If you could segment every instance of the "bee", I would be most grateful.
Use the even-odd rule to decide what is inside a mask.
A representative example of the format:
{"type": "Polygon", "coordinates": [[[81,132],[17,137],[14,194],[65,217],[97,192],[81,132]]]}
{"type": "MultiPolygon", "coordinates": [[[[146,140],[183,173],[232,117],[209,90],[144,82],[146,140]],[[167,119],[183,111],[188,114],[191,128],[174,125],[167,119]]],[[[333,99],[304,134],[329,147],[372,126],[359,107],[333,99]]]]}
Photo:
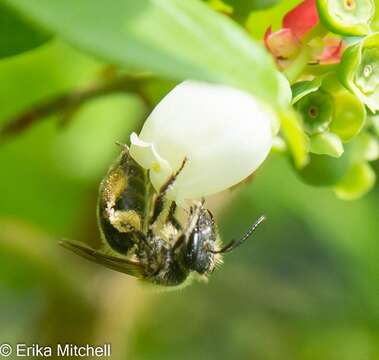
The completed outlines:
{"type": "Polygon", "coordinates": [[[149,180],[148,171],[141,167],[130,155],[127,145],[121,145],[123,150],[101,183],[98,196],[97,217],[103,245],[100,249],[94,249],[83,243],[75,241],[62,241],[61,245],[83,257],[109,268],[158,285],[171,287],[181,285],[194,276],[207,278],[222,261],[222,256],[243,243],[264,219],[264,216],[260,217],[239,240],[234,240],[222,248],[212,213],[204,207],[204,201],[193,202],[189,209],[186,223],[183,227],[176,217],[177,204],[166,197],[188,160],[184,159],[179,169],[169,177],[157,193],[153,189],[149,180]]]}

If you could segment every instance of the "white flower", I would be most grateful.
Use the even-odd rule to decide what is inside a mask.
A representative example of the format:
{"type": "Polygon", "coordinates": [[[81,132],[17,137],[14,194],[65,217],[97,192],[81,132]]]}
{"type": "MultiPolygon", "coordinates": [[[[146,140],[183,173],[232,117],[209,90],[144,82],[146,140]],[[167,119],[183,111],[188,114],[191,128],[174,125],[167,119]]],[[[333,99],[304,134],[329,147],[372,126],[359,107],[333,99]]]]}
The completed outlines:
{"type": "Polygon", "coordinates": [[[138,138],[134,132],[131,136],[131,156],[143,167],[150,170],[150,178],[155,189],[159,189],[168,177],[179,168],[184,158],[188,160],[168,196],[182,204],[185,199],[194,199],[224,190],[238,183],[255,171],[267,156],[272,146],[273,136],[278,130],[278,120],[274,112],[269,107],[247,93],[227,86],[194,81],[185,81],[173,89],[156,107],[146,121],[138,138]]]}

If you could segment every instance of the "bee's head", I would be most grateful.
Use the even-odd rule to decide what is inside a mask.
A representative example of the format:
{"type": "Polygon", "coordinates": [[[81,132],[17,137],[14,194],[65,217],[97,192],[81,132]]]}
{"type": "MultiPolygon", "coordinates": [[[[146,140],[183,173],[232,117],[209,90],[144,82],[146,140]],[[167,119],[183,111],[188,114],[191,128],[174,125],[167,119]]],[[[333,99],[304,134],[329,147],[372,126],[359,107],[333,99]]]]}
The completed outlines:
{"type": "Polygon", "coordinates": [[[186,247],[185,260],[186,265],[191,271],[195,271],[200,274],[204,274],[213,271],[216,259],[216,253],[217,231],[213,217],[209,210],[201,207],[197,223],[189,237],[186,247]]]}
{"type": "Polygon", "coordinates": [[[246,241],[260,224],[265,220],[265,216],[261,216],[256,222],[252,224],[245,234],[237,240],[231,240],[228,244],[221,248],[219,241],[215,223],[212,215],[210,211],[204,208],[201,203],[201,208],[198,208],[199,214],[196,224],[189,237],[185,251],[185,264],[187,268],[200,274],[206,274],[212,272],[218,262],[221,262],[221,255],[232,251],[246,241]]]}

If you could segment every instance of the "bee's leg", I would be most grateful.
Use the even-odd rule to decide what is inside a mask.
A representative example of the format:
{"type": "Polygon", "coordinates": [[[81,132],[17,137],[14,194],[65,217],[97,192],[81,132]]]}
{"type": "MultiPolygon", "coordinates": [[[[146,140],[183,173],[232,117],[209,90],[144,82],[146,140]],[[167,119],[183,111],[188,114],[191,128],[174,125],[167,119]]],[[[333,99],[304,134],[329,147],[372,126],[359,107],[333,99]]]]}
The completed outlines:
{"type": "Polygon", "coordinates": [[[116,141],[115,144],[120,147],[125,151],[129,153],[129,149],[128,145],[125,144],[118,141],[116,141]]]}
{"type": "Polygon", "coordinates": [[[167,221],[171,223],[177,230],[181,231],[182,229],[182,227],[178,220],[176,219],[175,214],[177,207],[176,203],[174,202],[172,202],[170,206],[169,212],[167,217],[167,221]]]}
{"type": "Polygon", "coordinates": [[[182,163],[180,167],[175,173],[171,175],[167,181],[163,184],[154,202],[153,207],[153,213],[151,218],[149,222],[149,225],[153,225],[163,210],[164,209],[165,201],[165,197],[168,192],[172,187],[175,182],[176,179],[183,169],[187,159],[185,158],[182,163]]]}
{"type": "Polygon", "coordinates": [[[188,240],[190,236],[195,229],[199,219],[201,212],[203,208],[203,203],[199,202],[195,202],[191,207],[189,217],[185,231],[185,236],[186,240],[188,240]]]}
{"type": "Polygon", "coordinates": [[[182,234],[174,244],[172,248],[173,252],[174,252],[178,249],[185,243],[186,239],[185,235],[183,233],[183,236],[182,234]]]}

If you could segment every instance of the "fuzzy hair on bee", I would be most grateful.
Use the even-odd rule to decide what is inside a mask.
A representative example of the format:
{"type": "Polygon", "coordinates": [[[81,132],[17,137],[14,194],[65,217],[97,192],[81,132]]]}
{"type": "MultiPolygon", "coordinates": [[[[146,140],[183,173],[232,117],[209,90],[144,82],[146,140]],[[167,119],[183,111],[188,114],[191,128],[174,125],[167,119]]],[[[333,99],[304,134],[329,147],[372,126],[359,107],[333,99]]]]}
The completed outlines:
{"type": "Polygon", "coordinates": [[[122,151],[100,184],[97,211],[97,215],[102,244],[101,249],[94,249],[81,242],[62,240],[61,245],[87,259],[109,268],[135,277],[150,283],[168,287],[177,287],[187,283],[192,278],[207,279],[217,266],[222,263],[222,256],[242,244],[265,218],[261,217],[251,226],[243,237],[238,240],[234,240],[222,247],[214,217],[210,211],[204,207],[204,201],[194,201],[189,209],[185,224],[181,224],[177,218],[177,206],[175,202],[168,199],[167,195],[174,185],[187,161],[185,158],[178,170],[169,177],[157,193],[149,182],[149,173],[130,156],[127,145],[121,145],[122,151]]]}

